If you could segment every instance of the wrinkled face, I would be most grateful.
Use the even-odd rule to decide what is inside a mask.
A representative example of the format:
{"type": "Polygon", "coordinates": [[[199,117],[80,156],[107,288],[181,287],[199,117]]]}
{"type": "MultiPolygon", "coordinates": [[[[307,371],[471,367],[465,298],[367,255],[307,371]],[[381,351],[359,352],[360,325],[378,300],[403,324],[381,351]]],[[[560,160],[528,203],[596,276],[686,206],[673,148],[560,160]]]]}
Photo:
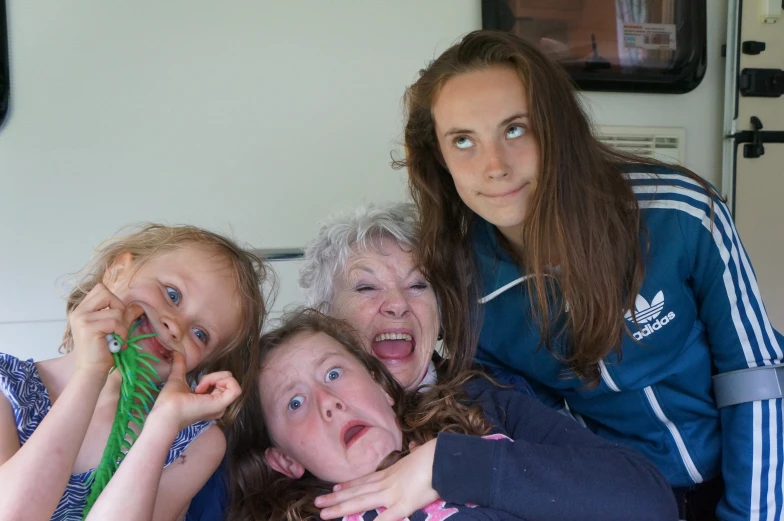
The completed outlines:
{"type": "MultiPolygon", "coordinates": [[[[120,255],[104,278],[104,285],[127,305],[136,304],[145,312],[133,335],[154,333],[158,336],[139,341],[143,349],[161,360],[155,367],[162,381],[169,377],[172,350],[184,355],[188,371],[192,370],[211,353],[228,342],[240,326],[241,320],[237,286],[225,259],[206,248],[194,245],[188,245],[154,256],[138,267],[130,254],[120,255]]],[[[127,331],[120,334],[124,339],[127,331]]]]}
{"type": "Polygon", "coordinates": [[[439,146],[460,198],[474,212],[495,226],[514,244],[520,244],[521,226],[527,215],[540,173],[540,155],[538,143],[530,129],[527,92],[517,73],[509,67],[496,66],[481,70],[460,74],[445,82],[434,102],[433,113],[439,146]]]}
{"type": "Polygon", "coordinates": [[[434,351],[440,325],[436,298],[433,290],[418,268],[413,252],[403,251],[394,239],[386,238],[381,241],[379,252],[371,248],[358,251],[350,258],[345,270],[337,275],[334,284],[334,296],[330,309],[331,315],[348,321],[360,334],[365,348],[380,360],[400,383],[407,389],[416,388],[424,378],[434,351]]]}
{"type": "Polygon", "coordinates": [[[263,414],[274,445],[265,455],[267,463],[274,469],[292,478],[300,478],[306,469],[317,477],[328,482],[339,483],[372,473],[386,456],[402,447],[402,433],[397,424],[390,397],[372,377],[366,368],[335,339],[323,333],[302,333],[283,343],[267,359],[259,378],[263,414]]]}

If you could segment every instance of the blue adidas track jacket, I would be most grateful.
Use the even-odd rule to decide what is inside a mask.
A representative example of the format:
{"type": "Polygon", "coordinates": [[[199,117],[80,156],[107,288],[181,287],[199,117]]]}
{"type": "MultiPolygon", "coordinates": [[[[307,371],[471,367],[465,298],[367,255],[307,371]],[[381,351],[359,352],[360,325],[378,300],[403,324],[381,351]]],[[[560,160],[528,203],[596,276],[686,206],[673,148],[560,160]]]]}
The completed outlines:
{"type": "MultiPolygon", "coordinates": [[[[747,403],[716,409],[712,388],[712,374],[781,363],[784,338],[772,328],[764,309],[754,272],[724,203],[714,198],[714,219],[711,223],[710,195],[696,182],[678,172],[646,165],[629,165],[626,176],[638,199],[650,246],[645,262],[646,275],[634,308],[640,330],[627,311],[625,318],[638,343],[628,335],[623,341],[621,362],[612,354],[600,364],[602,380],[598,388],[588,390],[545,348],[536,350],[541,337],[531,315],[525,275],[498,244],[495,227],[478,218],[473,228],[472,245],[481,275],[484,319],[476,361],[516,372],[526,377],[541,399],[555,407],[567,405],[571,412],[593,431],[607,439],[631,445],[647,456],[674,486],[686,486],[722,475],[727,489],[716,513],[724,520],[778,520],[784,518],[784,410],[781,399],[747,403]]],[[[550,346],[558,352],[565,352],[565,346],[556,342],[550,346]]]]}

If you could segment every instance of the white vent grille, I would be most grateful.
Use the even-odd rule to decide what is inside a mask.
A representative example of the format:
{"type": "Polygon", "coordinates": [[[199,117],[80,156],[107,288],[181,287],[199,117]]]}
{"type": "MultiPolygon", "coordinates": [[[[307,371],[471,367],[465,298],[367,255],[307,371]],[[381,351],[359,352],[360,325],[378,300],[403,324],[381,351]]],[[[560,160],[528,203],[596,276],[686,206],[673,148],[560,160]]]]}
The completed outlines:
{"type": "Polygon", "coordinates": [[[645,157],[650,157],[665,162],[684,163],[684,153],[685,129],[676,127],[649,127],[627,126],[598,126],[597,131],[597,136],[600,141],[620,150],[645,157]]]}

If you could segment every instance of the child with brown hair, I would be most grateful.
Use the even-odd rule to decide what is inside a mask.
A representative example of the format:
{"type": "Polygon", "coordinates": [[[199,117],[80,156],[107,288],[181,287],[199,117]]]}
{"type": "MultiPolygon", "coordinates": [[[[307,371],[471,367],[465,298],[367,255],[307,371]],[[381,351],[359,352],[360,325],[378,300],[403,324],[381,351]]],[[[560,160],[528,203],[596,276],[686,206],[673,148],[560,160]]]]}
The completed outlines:
{"type": "Polygon", "coordinates": [[[379,360],[368,353],[343,322],[306,308],[286,317],[282,326],[264,335],[254,367],[256,380],[247,379],[241,409],[228,434],[231,498],[229,521],[301,521],[342,517],[355,521],[380,521],[440,519],[553,520],[677,520],[675,500],[666,481],[643,456],[628,448],[602,440],[563,415],[541,404],[535,397],[499,387],[474,371],[421,392],[406,392],[379,360]]]}

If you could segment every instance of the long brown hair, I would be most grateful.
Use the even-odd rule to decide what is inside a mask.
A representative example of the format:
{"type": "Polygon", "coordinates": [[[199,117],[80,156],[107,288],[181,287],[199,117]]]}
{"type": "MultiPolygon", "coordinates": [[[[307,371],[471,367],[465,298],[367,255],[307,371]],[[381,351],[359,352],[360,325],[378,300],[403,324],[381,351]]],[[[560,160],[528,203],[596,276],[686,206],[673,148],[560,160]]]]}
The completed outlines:
{"type": "MultiPolygon", "coordinates": [[[[591,387],[600,381],[598,362],[614,350],[619,357],[622,338],[628,330],[623,317],[625,309],[635,310],[634,299],[642,284],[647,243],[635,194],[623,175],[624,166],[633,163],[664,164],[617,151],[599,142],[592,133],[592,127],[575,94],[574,86],[565,71],[532,45],[508,33],[475,30],[431,62],[405,94],[407,117],[404,133],[405,159],[392,162],[395,167],[408,169],[410,192],[419,209],[421,231],[420,252],[425,275],[431,280],[441,301],[445,344],[450,352],[452,374],[470,366],[476,348],[481,322],[478,306],[479,276],[470,249],[474,214],[459,197],[438,145],[433,114],[434,101],[444,84],[455,76],[496,66],[508,67],[516,72],[527,91],[530,128],[539,145],[541,171],[522,232],[523,252],[517,251],[498,233],[500,242],[529,277],[527,283],[532,302],[532,316],[538,325],[543,343],[591,387]],[[567,332],[570,339],[566,352],[553,352],[553,340],[567,332]],[[548,275],[547,266],[555,258],[559,268],[557,279],[548,275]],[[550,299],[556,290],[563,296],[557,309],[550,299]],[[563,318],[559,331],[552,326],[563,318]]],[[[685,168],[669,165],[698,182],[710,194],[719,197],[708,183],[685,168]]]]}
{"type": "MultiPolygon", "coordinates": [[[[156,256],[186,246],[206,248],[224,258],[237,286],[239,305],[241,312],[240,326],[220,349],[213,352],[188,374],[191,379],[203,372],[229,370],[240,381],[249,374],[247,370],[247,360],[258,340],[267,311],[267,303],[274,297],[275,281],[264,261],[250,251],[244,249],[230,238],[198,227],[187,225],[172,226],[150,223],[126,229],[124,233],[101,244],[88,264],[77,276],[77,280],[67,298],[66,311],[68,315],[80,304],[88,293],[100,282],[120,255],[130,253],[133,257],[133,270],[137,269],[156,256]],[[269,290],[266,301],[262,291],[265,286],[269,290]]],[[[73,349],[72,329],[67,324],[60,349],[68,352],[73,349]]],[[[236,406],[231,405],[221,420],[228,423],[236,412],[236,406]]]]}
{"type": "Polygon", "coordinates": [[[264,420],[258,379],[270,354],[274,351],[285,347],[288,341],[301,334],[325,333],[342,344],[349,353],[358,360],[393,399],[395,412],[403,434],[403,451],[392,454],[382,462],[379,468],[387,467],[406,453],[410,442],[420,445],[436,437],[439,432],[453,432],[476,435],[488,434],[490,427],[478,405],[465,403],[465,393],[458,387],[478,373],[474,372],[464,373],[460,378],[448,383],[434,386],[422,393],[408,392],[399,384],[380,361],[368,353],[348,324],[312,309],[305,308],[294,311],[282,318],[282,325],[261,337],[260,346],[251,362],[257,377],[248,381],[243,391],[242,402],[235,422],[228,431],[228,446],[230,505],[227,520],[232,521],[303,521],[320,518],[313,502],[316,496],[331,489],[333,485],[320,480],[307,472],[301,479],[291,479],[275,471],[267,465],[264,456],[266,449],[274,446],[264,420]]]}

